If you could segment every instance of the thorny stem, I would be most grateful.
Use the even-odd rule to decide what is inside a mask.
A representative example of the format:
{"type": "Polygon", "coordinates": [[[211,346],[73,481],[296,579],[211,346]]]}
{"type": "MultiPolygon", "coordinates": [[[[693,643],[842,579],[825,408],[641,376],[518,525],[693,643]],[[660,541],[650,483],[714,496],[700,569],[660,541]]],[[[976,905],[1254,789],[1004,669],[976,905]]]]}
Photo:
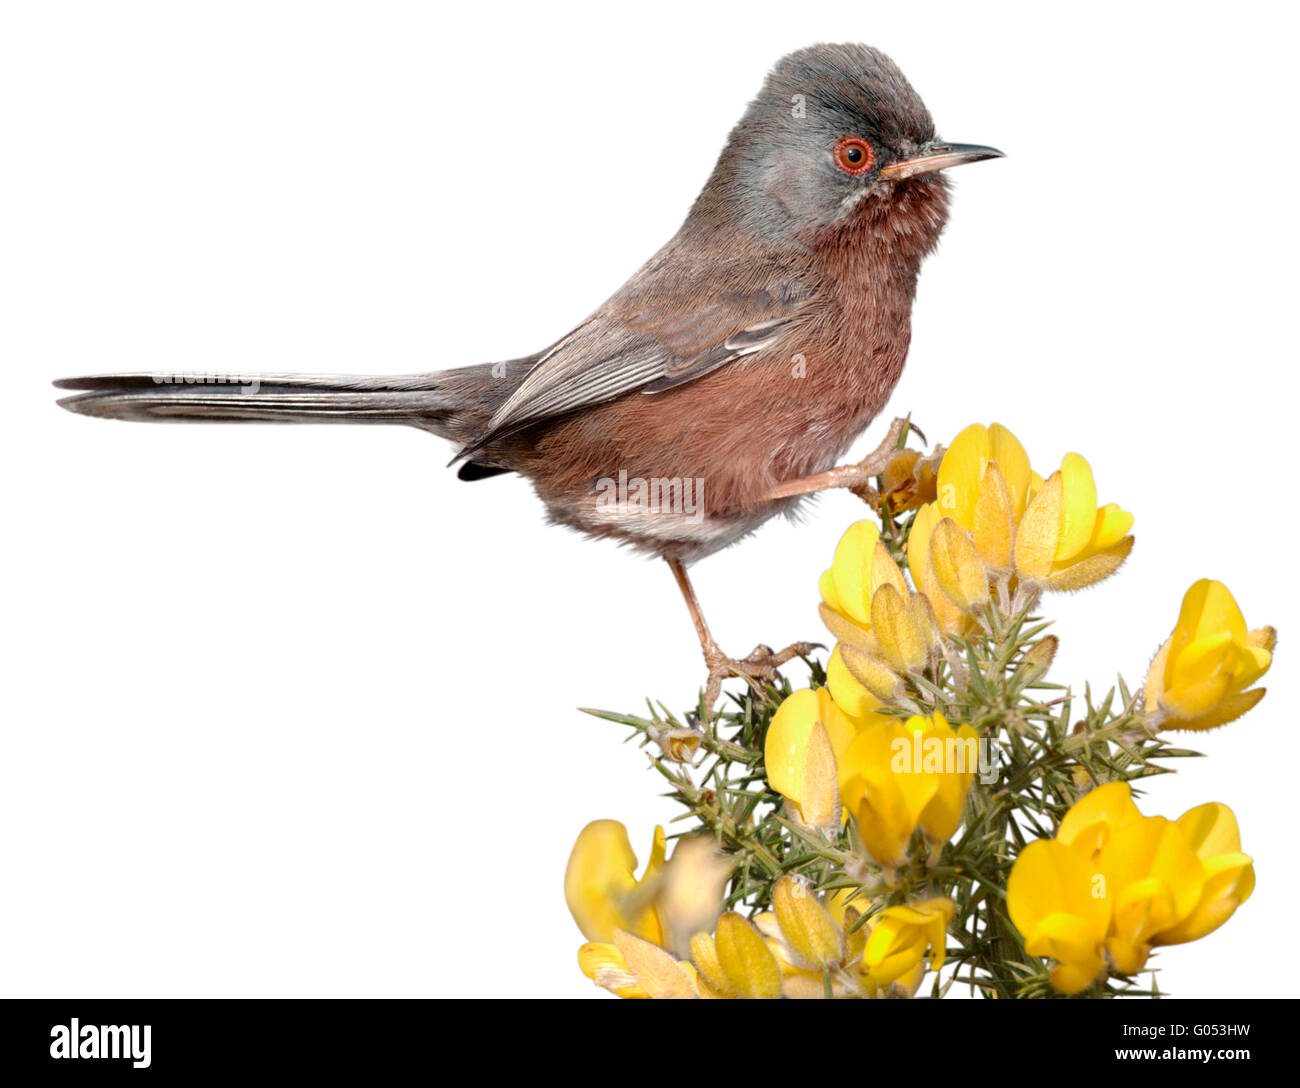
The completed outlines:
{"type": "MultiPolygon", "coordinates": [[[[959,981],[991,997],[1053,996],[1044,962],[1027,954],[1006,907],[1007,873],[1023,844],[1054,834],[1067,809],[1090,787],[1114,780],[1132,781],[1171,770],[1161,761],[1199,754],[1171,747],[1148,729],[1140,701],[1121,681],[1098,701],[1087,687],[1081,697],[1043,678],[1055,647],[1047,624],[1033,613],[1041,598],[1039,589],[999,578],[972,634],[950,640],[922,674],[905,677],[906,693],[884,713],[940,712],[951,722],[969,723],[997,756],[989,782],[977,774],[968,793],[962,825],[951,842],[936,850],[916,833],[907,867],[886,873],[866,855],[852,821],[834,838],[802,826],[767,783],[762,760],[766,735],[778,705],[792,690],[781,676],[763,692],[746,691],[702,727],[686,724],[654,705],[649,718],[592,709],[589,713],[631,728],[670,787],[668,795],[684,808],[681,835],[706,830],[736,861],[727,897],[728,906],[756,913],[770,906],[773,884],[784,874],[799,873],[821,891],[852,890],[865,923],[882,909],[921,895],[948,895],[955,904],[946,957],[953,969],[935,995],[959,981]],[[685,764],[669,757],[661,741],[667,730],[697,742],[685,764]]],[[[880,538],[896,558],[905,558],[910,519],[897,519],[886,509],[880,538]]],[[[1088,993],[1095,997],[1134,996],[1159,992],[1114,975],[1088,993]]],[[[825,685],[825,669],[810,660],[812,686],[825,685]]]]}

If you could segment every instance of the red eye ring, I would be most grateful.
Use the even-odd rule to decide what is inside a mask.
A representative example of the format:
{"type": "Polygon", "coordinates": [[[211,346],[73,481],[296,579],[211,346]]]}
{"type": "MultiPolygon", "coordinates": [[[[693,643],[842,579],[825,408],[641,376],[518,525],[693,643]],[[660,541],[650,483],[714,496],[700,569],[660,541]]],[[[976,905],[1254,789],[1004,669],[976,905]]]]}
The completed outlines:
{"type": "Polygon", "coordinates": [[[875,159],[874,149],[864,138],[847,135],[837,141],[833,151],[833,158],[837,167],[851,175],[861,175],[871,170],[875,159]]]}

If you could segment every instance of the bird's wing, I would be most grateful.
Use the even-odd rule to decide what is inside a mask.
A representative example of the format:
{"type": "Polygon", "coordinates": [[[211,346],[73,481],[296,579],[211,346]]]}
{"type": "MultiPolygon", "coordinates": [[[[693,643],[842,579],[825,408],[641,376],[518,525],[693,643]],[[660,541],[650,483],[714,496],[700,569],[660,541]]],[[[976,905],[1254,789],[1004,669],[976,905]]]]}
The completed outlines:
{"type": "Polygon", "coordinates": [[[771,344],[806,316],[815,293],[800,276],[770,277],[766,284],[751,268],[734,277],[712,276],[711,281],[737,284],[737,289],[724,292],[699,291],[686,282],[658,290],[635,283],[541,355],[529,374],[495,412],[484,434],[461,452],[462,456],[522,427],[639,390],[650,395],[688,382],[771,344]]]}

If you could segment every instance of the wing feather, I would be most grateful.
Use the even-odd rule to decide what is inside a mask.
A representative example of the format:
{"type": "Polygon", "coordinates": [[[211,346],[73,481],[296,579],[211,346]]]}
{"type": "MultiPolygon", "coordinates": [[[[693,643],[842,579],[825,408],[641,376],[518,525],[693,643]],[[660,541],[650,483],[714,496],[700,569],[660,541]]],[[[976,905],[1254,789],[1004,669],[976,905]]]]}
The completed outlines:
{"type": "Polygon", "coordinates": [[[483,436],[462,451],[460,457],[525,426],[610,400],[637,390],[652,395],[696,379],[720,367],[773,344],[806,316],[814,293],[797,281],[777,283],[746,292],[733,292],[710,301],[693,299],[695,305],[674,305],[680,300],[662,292],[641,291],[628,298],[616,298],[541,355],[536,365],[495,412],[483,436]],[[630,307],[637,294],[647,295],[644,306],[630,307]]]}

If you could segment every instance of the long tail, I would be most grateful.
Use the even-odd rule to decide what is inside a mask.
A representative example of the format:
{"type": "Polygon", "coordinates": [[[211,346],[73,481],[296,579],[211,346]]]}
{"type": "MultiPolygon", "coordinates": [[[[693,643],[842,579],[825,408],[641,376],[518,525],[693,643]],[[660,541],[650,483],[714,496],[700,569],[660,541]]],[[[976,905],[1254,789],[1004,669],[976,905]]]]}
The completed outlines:
{"type": "Polygon", "coordinates": [[[54,386],[80,392],[57,402],[70,411],[94,417],[153,422],[236,422],[401,424],[426,429],[465,446],[481,434],[496,407],[518,383],[531,364],[532,358],[418,375],[384,377],[277,374],[258,375],[133,373],[90,376],[56,381],[54,386]]]}

